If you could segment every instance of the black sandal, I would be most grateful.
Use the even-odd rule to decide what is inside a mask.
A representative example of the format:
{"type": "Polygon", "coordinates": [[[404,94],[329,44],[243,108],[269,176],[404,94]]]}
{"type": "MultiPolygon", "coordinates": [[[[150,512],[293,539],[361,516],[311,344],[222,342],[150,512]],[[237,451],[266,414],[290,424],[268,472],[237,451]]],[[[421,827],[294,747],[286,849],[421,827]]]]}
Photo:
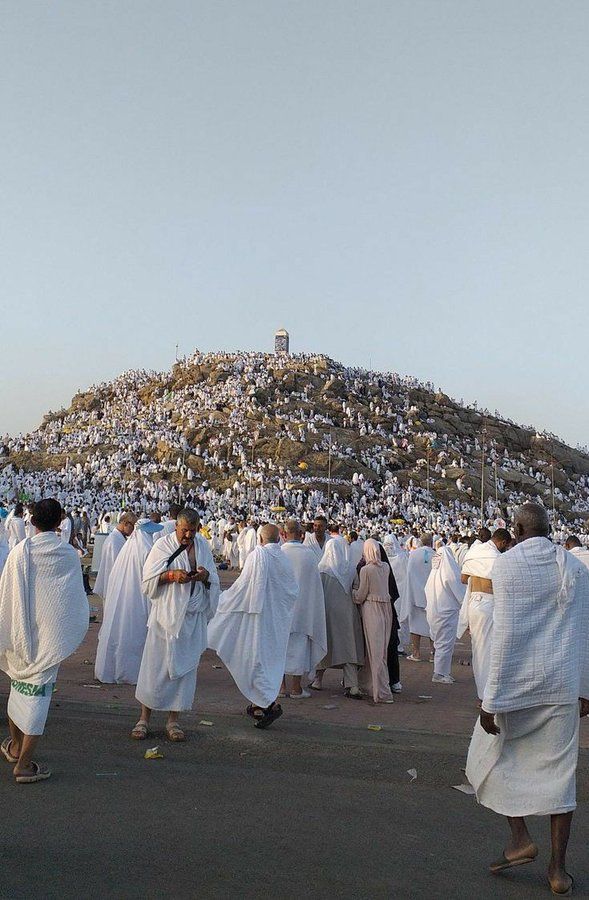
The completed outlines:
{"type": "Polygon", "coordinates": [[[273,702],[268,708],[264,709],[259,707],[255,707],[252,714],[255,721],[254,726],[257,728],[264,729],[268,727],[278,718],[283,714],[283,710],[280,704],[273,702]]]}

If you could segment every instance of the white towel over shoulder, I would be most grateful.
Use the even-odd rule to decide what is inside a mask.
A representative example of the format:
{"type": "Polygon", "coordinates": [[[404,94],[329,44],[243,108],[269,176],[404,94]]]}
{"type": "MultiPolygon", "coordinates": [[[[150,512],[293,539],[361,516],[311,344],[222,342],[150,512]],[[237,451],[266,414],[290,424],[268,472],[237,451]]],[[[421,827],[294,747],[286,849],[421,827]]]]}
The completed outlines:
{"type": "Polygon", "coordinates": [[[81,642],[88,629],[89,617],[88,601],[83,587],[82,574],[78,555],[71,545],[63,543],[54,532],[46,532],[24,539],[9,555],[0,580],[0,668],[17,681],[30,679],[58,664],[71,655],[81,642]]]}

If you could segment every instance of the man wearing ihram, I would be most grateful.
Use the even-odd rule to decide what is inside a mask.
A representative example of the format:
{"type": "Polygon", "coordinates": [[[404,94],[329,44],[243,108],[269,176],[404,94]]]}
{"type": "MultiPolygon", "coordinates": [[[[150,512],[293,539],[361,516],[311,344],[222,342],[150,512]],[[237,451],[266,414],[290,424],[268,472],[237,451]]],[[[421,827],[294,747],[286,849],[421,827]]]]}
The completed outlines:
{"type": "Polygon", "coordinates": [[[566,869],[566,852],[576,798],[576,770],[578,757],[580,717],[589,716],[589,572],[572,554],[550,542],[548,518],[544,507],[529,502],[518,509],[515,519],[516,547],[497,558],[492,571],[495,605],[489,676],[484,693],[481,712],[470,744],[466,772],[480,803],[507,817],[512,836],[500,858],[489,867],[493,874],[534,861],[539,851],[529,832],[525,816],[551,815],[552,852],[547,875],[553,895],[571,895],[574,881],[566,869]]]}

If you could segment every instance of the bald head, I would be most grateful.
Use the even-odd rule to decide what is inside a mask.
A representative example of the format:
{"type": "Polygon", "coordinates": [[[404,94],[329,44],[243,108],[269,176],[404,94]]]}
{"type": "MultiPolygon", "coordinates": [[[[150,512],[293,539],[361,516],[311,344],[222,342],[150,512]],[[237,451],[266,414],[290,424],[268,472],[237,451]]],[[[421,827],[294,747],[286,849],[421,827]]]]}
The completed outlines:
{"type": "Polygon", "coordinates": [[[260,535],[261,545],[271,544],[277,544],[280,540],[280,536],[278,526],[271,524],[267,524],[262,527],[260,535]]]}
{"type": "Polygon", "coordinates": [[[134,529],[137,519],[136,515],[131,512],[125,512],[120,518],[118,525],[116,526],[117,530],[127,538],[131,535],[134,529]]]}
{"type": "Polygon", "coordinates": [[[516,540],[518,543],[533,537],[548,537],[549,533],[549,525],[548,514],[545,508],[538,504],[529,502],[524,504],[516,511],[514,521],[514,528],[516,540]]]}
{"type": "Polygon", "coordinates": [[[288,541],[301,541],[302,530],[300,524],[297,520],[293,519],[288,519],[285,523],[284,528],[284,532],[288,541]]]}
{"type": "Polygon", "coordinates": [[[128,523],[132,525],[135,525],[137,521],[137,516],[133,512],[127,511],[121,515],[120,520],[119,518],[119,523],[128,523]]]}

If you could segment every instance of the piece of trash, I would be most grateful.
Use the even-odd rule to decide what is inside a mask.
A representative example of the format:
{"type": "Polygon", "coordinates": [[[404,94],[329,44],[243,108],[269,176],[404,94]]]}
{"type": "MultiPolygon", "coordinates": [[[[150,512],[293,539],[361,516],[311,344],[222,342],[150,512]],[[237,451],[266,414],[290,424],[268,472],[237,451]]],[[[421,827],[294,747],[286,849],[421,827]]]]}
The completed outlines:
{"type": "Polygon", "coordinates": [[[90,684],[83,684],[83,686],[87,688],[98,689],[102,689],[102,685],[90,684]]]}
{"type": "Polygon", "coordinates": [[[96,777],[103,777],[118,776],[120,772],[97,772],[99,773],[95,773],[96,777]]]}
{"type": "Polygon", "coordinates": [[[411,782],[413,782],[418,779],[417,778],[417,770],[413,768],[408,770],[407,769],[407,774],[409,774],[411,778],[411,782]]]}
{"type": "Polygon", "coordinates": [[[331,710],[339,708],[334,704],[327,704],[329,705],[324,705],[322,708],[326,710],[331,710]]]}
{"type": "Polygon", "coordinates": [[[221,665],[213,665],[212,668],[215,669],[221,669],[224,667],[221,665]]]}
{"type": "Polygon", "coordinates": [[[246,750],[239,753],[239,756],[242,757],[251,752],[250,750],[246,750]]]}
{"type": "Polygon", "coordinates": [[[370,724],[367,726],[368,730],[369,730],[377,732],[382,730],[382,726],[380,725],[370,724]]]}
{"type": "Polygon", "coordinates": [[[213,726],[213,722],[211,721],[206,720],[202,720],[197,724],[205,726],[213,726]]]}
{"type": "Polygon", "coordinates": [[[431,695],[418,695],[418,698],[421,699],[426,700],[433,699],[433,696],[431,695]]]}
{"type": "Polygon", "coordinates": [[[468,784],[453,785],[452,788],[465,794],[470,795],[475,795],[475,790],[472,785],[468,784]]]}
{"type": "Polygon", "coordinates": [[[83,661],[83,665],[92,665],[92,661],[88,659],[84,659],[83,661]]]}
{"type": "Polygon", "coordinates": [[[144,758],[147,760],[156,759],[163,759],[164,755],[159,751],[159,746],[145,750],[144,758]]]}

